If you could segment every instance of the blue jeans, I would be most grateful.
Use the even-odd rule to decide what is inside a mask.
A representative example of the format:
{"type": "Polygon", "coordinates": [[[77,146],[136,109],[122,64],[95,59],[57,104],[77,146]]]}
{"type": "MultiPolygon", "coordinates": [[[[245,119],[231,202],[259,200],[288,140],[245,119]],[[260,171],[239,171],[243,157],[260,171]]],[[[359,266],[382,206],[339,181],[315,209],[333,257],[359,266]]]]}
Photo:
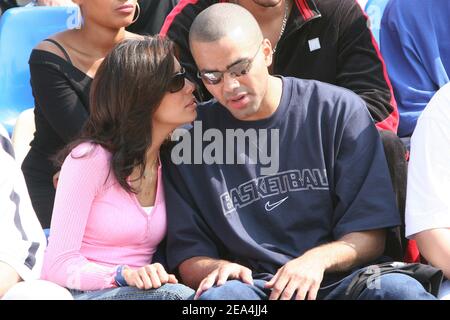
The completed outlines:
{"type": "MultiPolygon", "coordinates": [[[[413,278],[403,274],[392,273],[384,275],[378,278],[379,280],[378,284],[371,289],[366,288],[359,296],[357,300],[435,300],[436,298],[432,294],[428,293],[420,283],[413,278]]],[[[268,300],[271,290],[264,288],[265,280],[254,280],[254,285],[249,285],[237,280],[231,280],[219,287],[214,287],[206,291],[200,296],[200,300],[268,300]]],[[[357,271],[339,281],[339,282],[320,289],[317,298],[319,300],[338,300],[343,298],[346,290],[357,271]]]]}
{"type": "Polygon", "coordinates": [[[128,286],[115,288],[111,288],[102,290],[88,291],[70,290],[75,300],[183,300],[192,299],[195,292],[190,288],[181,284],[165,284],[156,289],[142,290],[135,287],[128,286]]]}

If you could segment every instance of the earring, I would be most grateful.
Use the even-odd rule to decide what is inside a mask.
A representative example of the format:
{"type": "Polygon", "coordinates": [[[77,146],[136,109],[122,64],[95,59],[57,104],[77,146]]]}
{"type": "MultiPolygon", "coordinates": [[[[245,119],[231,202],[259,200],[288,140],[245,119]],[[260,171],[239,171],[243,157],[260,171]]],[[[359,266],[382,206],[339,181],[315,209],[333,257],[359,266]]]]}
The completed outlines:
{"type": "Polygon", "coordinates": [[[77,24],[77,29],[81,29],[84,24],[84,21],[81,10],[81,7],[78,7],[77,24]]]}
{"type": "Polygon", "coordinates": [[[140,15],[140,6],[138,2],[136,2],[137,14],[137,15],[133,20],[131,23],[133,23],[137,21],[140,15]]]}

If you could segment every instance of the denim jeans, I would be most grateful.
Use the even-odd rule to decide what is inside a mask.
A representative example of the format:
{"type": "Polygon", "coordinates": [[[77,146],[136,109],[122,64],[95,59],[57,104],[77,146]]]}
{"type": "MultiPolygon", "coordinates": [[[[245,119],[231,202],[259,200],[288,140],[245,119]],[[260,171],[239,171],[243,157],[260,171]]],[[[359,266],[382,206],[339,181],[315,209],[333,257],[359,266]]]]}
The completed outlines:
{"type": "Polygon", "coordinates": [[[195,292],[190,288],[181,284],[166,284],[156,289],[144,290],[129,286],[105,289],[102,290],[88,291],[70,290],[75,300],[183,300],[192,299],[195,292]]]}
{"type": "MultiPolygon", "coordinates": [[[[392,273],[390,274],[382,275],[379,279],[378,285],[371,289],[365,289],[358,298],[358,300],[435,300],[436,298],[432,294],[428,293],[418,281],[413,278],[403,274],[392,273]]],[[[271,290],[264,288],[265,280],[254,280],[254,285],[249,285],[237,280],[231,280],[219,287],[214,287],[206,291],[200,296],[200,300],[265,300],[269,298],[271,290]]],[[[353,277],[357,271],[336,283],[320,289],[317,298],[319,300],[338,300],[342,299],[353,277]]]]}

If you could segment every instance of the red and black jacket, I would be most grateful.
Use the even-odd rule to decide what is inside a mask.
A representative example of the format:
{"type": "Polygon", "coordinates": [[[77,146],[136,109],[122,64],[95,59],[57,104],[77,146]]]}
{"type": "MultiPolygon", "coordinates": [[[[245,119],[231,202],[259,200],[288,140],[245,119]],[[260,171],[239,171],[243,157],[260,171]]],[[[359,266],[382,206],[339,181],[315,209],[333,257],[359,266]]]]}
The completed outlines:
{"type": "MultiPolygon", "coordinates": [[[[278,43],[274,59],[273,74],[296,77],[306,79],[314,79],[344,87],[353,91],[364,99],[378,129],[397,131],[399,117],[392,89],[385,66],[377,45],[367,24],[367,17],[362,10],[356,0],[295,0],[286,27],[285,31],[278,43]]],[[[175,42],[179,48],[181,64],[186,68],[190,78],[199,84],[203,94],[209,95],[200,80],[196,78],[197,69],[189,50],[188,33],[191,25],[196,16],[203,10],[212,4],[227,1],[213,0],[181,0],[167,18],[161,30],[161,34],[167,36],[175,42]]]]}

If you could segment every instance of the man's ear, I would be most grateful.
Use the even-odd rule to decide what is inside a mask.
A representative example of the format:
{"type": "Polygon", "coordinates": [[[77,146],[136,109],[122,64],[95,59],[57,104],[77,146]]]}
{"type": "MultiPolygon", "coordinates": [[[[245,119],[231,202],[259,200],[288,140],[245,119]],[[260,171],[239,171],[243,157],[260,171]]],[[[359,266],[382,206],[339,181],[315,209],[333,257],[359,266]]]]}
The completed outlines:
{"type": "Polygon", "coordinates": [[[262,46],[262,50],[263,52],[266,65],[268,67],[272,64],[273,60],[273,53],[272,46],[270,42],[271,41],[266,38],[263,41],[262,46]]]}

